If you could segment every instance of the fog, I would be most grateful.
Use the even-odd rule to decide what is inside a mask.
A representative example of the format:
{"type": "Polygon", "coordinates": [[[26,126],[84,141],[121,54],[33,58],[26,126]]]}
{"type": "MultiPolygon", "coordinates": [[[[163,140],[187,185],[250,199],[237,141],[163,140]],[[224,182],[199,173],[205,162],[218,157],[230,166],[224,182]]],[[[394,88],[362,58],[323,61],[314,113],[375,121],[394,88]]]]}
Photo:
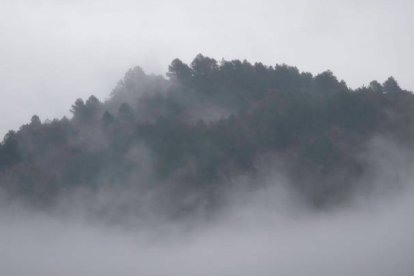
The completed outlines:
{"type": "Polygon", "coordinates": [[[35,1],[13,0],[0,0],[0,7],[0,94],[4,100],[0,104],[1,115],[6,119],[0,121],[0,135],[29,121],[32,115],[36,113],[44,120],[69,115],[69,107],[76,98],[94,94],[103,100],[126,70],[136,65],[142,66],[146,72],[165,73],[168,64],[177,56],[188,63],[198,52],[219,59],[246,58],[252,62],[260,61],[266,64],[285,63],[297,66],[302,70],[317,73],[330,69],[336,73],[340,79],[346,79],[351,87],[358,87],[375,79],[381,82],[392,74],[406,89],[413,90],[414,57],[412,49],[414,41],[413,24],[414,3],[408,0],[382,1],[308,1],[304,0],[286,1],[192,1],[183,0],[169,1],[135,1],[125,0],[85,1],[45,0],[35,1]]]}
{"type": "Polygon", "coordinates": [[[0,128],[0,137],[11,129],[21,129],[0,146],[0,176],[0,276],[69,276],[141,275],[146,276],[268,275],[414,276],[414,202],[412,142],[412,93],[401,89],[391,75],[406,89],[414,91],[414,16],[414,2],[407,0],[318,1],[296,0],[223,1],[41,0],[0,0],[0,128]],[[179,69],[168,79],[162,78],[174,57],[192,66],[190,60],[212,61],[198,53],[220,60],[247,59],[253,64],[239,62],[238,68],[255,68],[249,73],[256,84],[261,84],[256,68],[273,74],[269,82],[296,89],[289,77],[293,76],[313,98],[303,106],[280,93],[277,86],[262,89],[274,97],[238,101],[245,74],[235,74],[229,85],[218,76],[214,81],[224,90],[229,89],[229,98],[204,97],[204,88],[209,91],[211,79],[193,75],[190,83],[178,78],[179,69]],[[48,119],[70,116],[69,108],[77,98],[89,99],[74,106],[73,119],[47,123],[48,119]],[[243,104],[253,107],[235,118],[231,107],[243,104]],[[299,67],[264,68],[257,65],[256,61],[272,66],[285,63],[299,67]],[[337,112],[330,123],[324,122],[328,112],[337,112]],[[308,115],[311,120],[309,129],[300,124],[308,115]],[[357,91],[350,89],[367,85],[374,79],[380,81],[357,91]],[[331,103],[326,91],[340,95],[331,103]],[[317,74],[329,69],[337,75],[317,74]],[[171,90],[178,94],[163,98],[171,90]],[[275,132],[261,131],[275,126],[275,132]],[[117,82],[130,67],[124,79],[117,82]]]}
{"type": "Polygon", "coordinates": [[[362,275],[412,275],[414,268],[412,258],[414,253],[413,194],[409,192],[375,208],[344,210],[331,214],[289,216],[275,212],[268,212],[263,216],[264,210],[253,205],[248,205],[237,213],[227,214],[210,226],[183,232],[170,229],[157,232],[148,232],[144,230],[94,225],[84,222],[31,214],[12,216],[2,209],[0,236],[0,269],[2,275],[185,275],[362,275]]]}
{"type": "MultiPolygon", "coordinates": [[[[361,191],[346,205],[317,210],[309,208],[289,189],[287,181],[279,170],[262,170],[261,181],[270,183],[255,191],[247,191],[241,188],[227,191],[226,202],[213,217],[191,217],[184,220],[152,219],[135,217],[125,220],[114,221],[109,219],[113,214],[109,209],[117,207],[116,200],[126,200],[118,193],[102,192],[105,196],[84,197],[79,194],[69,198],[53,210],[35,211],[17,200],[9,201],[3,196],[0,214],[0,273],[5,276],[20,275],[102,275],[297,275],[337,275],[372,276],[385,275],[408,276],[413,274],[414,238],[412,234],[414,230],[414,196],[410,157],[400,149],[379,138],[372,142],[371,152],[365,157],[372,162],[372,169],[364,181],[372,181],[372,189],[361,191]],[[99,209],[105,214],[98,220],[94,212],[99,209]],[[398,182],[392,183],[396,176],[400,178],[398,182]]],[[[233,180],[242,183],[250,180],[241,176],[233,180]]]]}

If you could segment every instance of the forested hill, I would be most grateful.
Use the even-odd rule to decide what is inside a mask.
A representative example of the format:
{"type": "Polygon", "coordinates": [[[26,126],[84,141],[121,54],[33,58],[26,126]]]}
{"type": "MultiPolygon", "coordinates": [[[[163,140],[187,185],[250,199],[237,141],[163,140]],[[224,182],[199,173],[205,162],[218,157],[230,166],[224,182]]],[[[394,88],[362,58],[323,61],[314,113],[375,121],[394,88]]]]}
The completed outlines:
{"type": "MultiPolygon", "coordinates": [[[[188,65],[175,58],[168,69],[167,77],[148,75],[139,67],[130,69],[116,86],[108,99],[103,102],[91,95],[86,101],[77,99],[71,109],[72,117],[42,123],[38,116],[33,116],[31,122],[6,135],[0,147],[0,187],[10,196],[23,198],[39,204],[51,204],[56,197],[80,188],[94,191],[102,187],[136,188],[138,195],[147,189],[157,190],[160,195],[159,199],[169,210],[192,210],[200,205],[211,206],[220,201],[220,193],[224,186],[238,185],[237,177],[246,176],[254,180],[262,169],[274,166],[283,173],[293,189],[309,203],[320,207],[347,199],[358,185],[364,185],[363,180],[370,166],[364,154],[373,138],[380,136],[392,140],[408,149],[414,149],[414,97],[411,92],[401,89],[392,76],[382,84],[376,81],[355,90],[349,88],[344,81],[339,81],[329,70],[315,76],[286,65],[267,66],[262,64],[236,60],[218,62],[213,59],[199,55],[188,65]]],[[[261,187],[261,181],[250,181],[250,188],[261,187]]]]}

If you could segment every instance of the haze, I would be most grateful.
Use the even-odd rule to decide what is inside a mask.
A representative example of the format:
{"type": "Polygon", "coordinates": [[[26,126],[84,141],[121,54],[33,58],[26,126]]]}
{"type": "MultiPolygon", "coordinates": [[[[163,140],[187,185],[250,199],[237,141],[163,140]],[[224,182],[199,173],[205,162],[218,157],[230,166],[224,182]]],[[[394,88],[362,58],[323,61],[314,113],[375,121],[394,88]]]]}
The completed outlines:
{"type": "Polygon", "coordinates": [[[0,276],[107,276],[111,275],[174,276],[251,276],[325,276],[414,276],[414,138],[414,4],[412,0],[287,1],[275,0],[239,1],[141,0],[0,0],[0,137],[10,131],[0,144],[0,276]]]}
{"type": "Polygon", "coordinates": [[[413,91],[414,55],[412,50],[414,45],[414,3],[408,0],[386,1],[357,0],[345,1],[307,1],[303,0],[285,1],[173,1],[91,1],[42,0],[36,1],[0,0],[0,83],[2,100],[0,104],[1,115],[0,134],[4,135],[9,129],[16,129],[22,124],[28,122],[33,114],[38,114],[42,120],[69,115],[69,108],[76,98],[94,94],[104,100],[127,69],[136,65],[142,66],[147,72],[163,73],[173,58],[179,57],[188,62],[199,52],[219,59],[243,58],[268,64],[285,63],[297,66],[302,70],[317,73],[330,68],[340,78],[345,79],[352,88],[366,84],[375,79],[382,81],[392,74],[402,86],[413,91]]]}
{"type": "Polygon", "coordinates": [[[241,204],[234,203],[233,208],[222,213],[219,219],[187,230],[180,225],[162,224],[160,228],[151,228],[144,225],[137,227],[119,227],[94,224],[83,219],[32,213],[16,207],[1,209],[0,218],[3,223],[0,229],[0,268],[2,275],[12,276],[16,275],[50,276],[55,275],[69,276],[76,275],[152,275],[156,276],[167,275],[209,276],[214,275],[284,275],[298,275],[317,276],[321,275],[358,276],[411,276],[414,270],[412,259],[414,252],[412,191],[408,190],[404,195],[390,196],[380,204],[378,194],[375,201],[366,201],[362,206],[319,214],[298,212],[298,207],[284,201],[285,211],[274,207],[274,194],[266,191],[241,204]]]}

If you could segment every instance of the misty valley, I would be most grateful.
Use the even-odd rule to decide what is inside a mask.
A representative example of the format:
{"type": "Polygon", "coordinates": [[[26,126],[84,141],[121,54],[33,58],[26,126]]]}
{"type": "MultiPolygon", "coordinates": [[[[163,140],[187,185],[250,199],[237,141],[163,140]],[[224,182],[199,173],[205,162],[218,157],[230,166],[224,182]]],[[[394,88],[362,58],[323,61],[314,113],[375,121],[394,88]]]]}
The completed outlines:
{"type": "Polygon", "coordinates": [[[86,99],[76,99],[70,109],[72,117],[42,121],[37,115],[17,130],[8,131],[0,145],[0,275],[306,275],[381,275],[410,276],[414,271],[414,192],[413,188],[414,130],[414,94],[400,87],[393,77],[352,90],[329,70],[315,75],[284,64],[272,66],[240,60],[218,60],[198,54],[189,65],[176,58],[170,63],[166,76],[147,74],[139,66],[128,70],[104,101],[92,95],[86,99]]]}

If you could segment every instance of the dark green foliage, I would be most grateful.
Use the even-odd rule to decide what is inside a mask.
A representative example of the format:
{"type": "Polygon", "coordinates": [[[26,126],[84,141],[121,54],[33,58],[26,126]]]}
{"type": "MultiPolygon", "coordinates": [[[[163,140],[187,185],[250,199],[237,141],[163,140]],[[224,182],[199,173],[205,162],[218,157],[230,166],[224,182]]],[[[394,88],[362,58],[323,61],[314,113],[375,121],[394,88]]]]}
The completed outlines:
{"type": "Polygon", "coordinates": [[[18,163],[21,159],[21,155],[19,151],[18,144],[18,142],[15,131],[9,131],[5,136],[0,148],[0,167],[3,168],[14,165],[14,164],[18,163]]]}
{"type": "Polygon", "coordinates": [[[152,186],[188,193],[200,190],[207,199],[231,178],[241,174],[253,175],[262,169],[257,161],[264,156],[274,156],[284,164],[284,171],[295,189],[306,199],[318,206],[343,198],[350,194],[367,168],[367,164],[360,158],[371,138],[382,134],[412,148],[414,140],[414,97],[412,93],[401,89],[392,77],[382,85],[375,80],[367,87],[352,90],[329,71],[313,76],[286,65],[266,66],[262,64],[236,60],[219,62],[199,54],[189,66],[178,59],[173,60],[165,79],[159,76],[147,75],[138,67],[129,70],[114,90],[109,100],[102,103],[93,95],[85,102],[79,98],[72,106],[73,119],[56,120],[42,124],[38,116],[33,116],[30,124],[22,126],[18,132],[8,132],[0,147],[0,186],[13,193],[44,200],[49,199],[63,191],[77,187],[94,188],[105,185],[136,185],[144,180],[152,186]]]}
{"type": "Polygon", "coordinates": [[[109,127],[110,126],[115,122],[115,118],[110,112],[106,111],[105,111],[102,117],[102,120],[105,128],[109,127]]]}
{"type": "Polygon", "coordinates": [[[384,83],[383,85],[383,89],[385,93],[392,94],[397,94],[402,92],[402,90],[399,86],[398,84],[393,77],[389,77],[384,83]]]}
{"type": "Polygon", "coordinates": [[[179,59],[174,59],[168,69],[169,69],[167,75],[170,79],[173,79],[184,83],[188,83],[191,79],[193,75],[193,73],[191,69],[179,59]]]}

